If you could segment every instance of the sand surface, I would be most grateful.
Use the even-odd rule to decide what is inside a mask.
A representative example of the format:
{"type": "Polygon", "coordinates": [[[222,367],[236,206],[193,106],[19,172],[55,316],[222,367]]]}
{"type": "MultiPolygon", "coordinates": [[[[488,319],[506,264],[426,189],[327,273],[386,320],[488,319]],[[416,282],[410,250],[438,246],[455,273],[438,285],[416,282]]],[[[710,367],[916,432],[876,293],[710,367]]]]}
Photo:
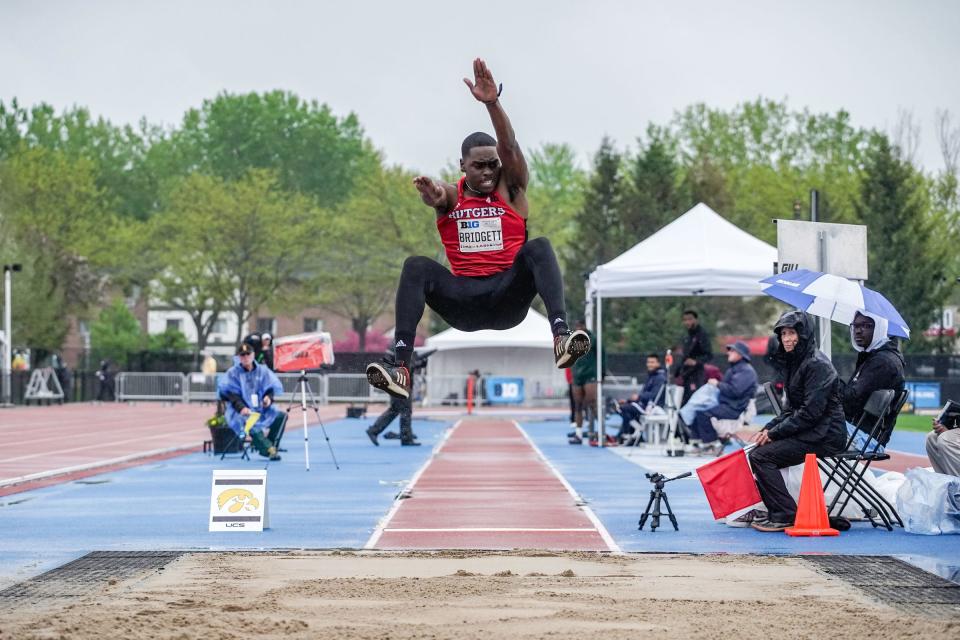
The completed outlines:
{"type": "Polygon", "coordinates": [[[825,577],[799,559],[747,556],[628,555],[446,552],[435,553],[331,552],[300,551],[261,553],[199,553],[185,555],[159,572],[110,584],[84,598],[23,603],[0,609],[0,637],[4,640],[110,638],[140,639],[159,638],[218,640],[260,638],[469,639],[526,638],[628,639],[643,638],[862,638],[868,619],[871,638],[959,638],[960,622],[913,617],[870,600],[845,583],[825,577]]]}

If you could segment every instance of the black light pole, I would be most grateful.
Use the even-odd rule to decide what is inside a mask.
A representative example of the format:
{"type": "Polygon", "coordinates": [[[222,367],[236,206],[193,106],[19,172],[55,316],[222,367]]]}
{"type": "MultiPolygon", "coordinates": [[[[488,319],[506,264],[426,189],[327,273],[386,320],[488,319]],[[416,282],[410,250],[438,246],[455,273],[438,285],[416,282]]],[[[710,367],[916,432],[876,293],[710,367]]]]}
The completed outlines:
{"type": "Polygon", "coordinates": [[[4,274],[4,337],[2,355],[3,359],[2,366],[2,399],[0,399],[0,407],[12,407],[11,371],[12,362],[12,273],[22,271],[22,264],[4,264],[3,268],[4,274]]]}

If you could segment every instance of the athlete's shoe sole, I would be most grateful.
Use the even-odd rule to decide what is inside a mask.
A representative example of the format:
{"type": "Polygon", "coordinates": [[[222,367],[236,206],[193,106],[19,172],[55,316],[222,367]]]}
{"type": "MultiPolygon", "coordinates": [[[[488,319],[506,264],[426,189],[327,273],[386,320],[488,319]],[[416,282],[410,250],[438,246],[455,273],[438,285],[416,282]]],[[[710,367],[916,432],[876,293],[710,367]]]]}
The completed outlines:
{"type": "Polygon", "coordinates": [[[375,388],[383,391],[394,397],[401,399],[409,399],[410,392],[408,388],[397,383],[391,376],[385,367],[378,363],[372,363],[367,366],[366,373],[369,384],[375,388]]]}
{"type": "Polygon", "coordinates": [[[571,367],[579,358],[589,353],[591,347],[589,335],[584,330],[576,330],[567,336],[562,344],[562,351],[558,356],[556,360],[557,367],[562,369],[571,367]]]}

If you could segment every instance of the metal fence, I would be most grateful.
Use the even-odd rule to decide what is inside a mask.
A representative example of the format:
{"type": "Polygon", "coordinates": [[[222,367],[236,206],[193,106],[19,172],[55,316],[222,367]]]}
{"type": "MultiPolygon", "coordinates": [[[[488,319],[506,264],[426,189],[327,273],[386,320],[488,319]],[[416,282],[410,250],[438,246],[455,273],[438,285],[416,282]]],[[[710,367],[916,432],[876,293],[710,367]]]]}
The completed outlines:
{"type": "Polygon", "coordinates": [[[328,402],[377,403],[390,401],[387,394],[371,387],[365,374],[326,374],[326,398],[328,402]]]}
{"type": "Polygon", "coordinates": [[[189,391],[186,377],[180,373],[151,373],[123,372],[118,375],[116,381],[116,401],[128,401],[135,400],[187,402],[189,398],[189,391]]]}
{"type": "MultiPolygon", "coordinates": [[[[311,395],[314,400],[320,404],[327,404],[329,400],[327,392],[328,376],[324,376],[319,374],[306,374],[307,390],[307,401],[311,401],[311,395]]],[[[278,377],[284,389],[283,393],[275,399],[285,402],[291,402],[299,399],[300,385],[299,386],[300,374],[294,373],[280,373],[278,377]]]]}
{"type": "MultiPolygon", "coordinates": [[[[217,385],[219,375],[208,375],[201,373],[156,373],[122,372],[116,378],[116,401],[133,401],[212,402],[218,400],[217,385]]],[[[289,403],[298,397],[300,373],[279,373],[278,377],[284,390],[275,400],[289,403]]],[[[329,400],[327,395],[328,377],[318,374],[307,374],[308,394],[321,404],[326,404],[329,400]]]]}

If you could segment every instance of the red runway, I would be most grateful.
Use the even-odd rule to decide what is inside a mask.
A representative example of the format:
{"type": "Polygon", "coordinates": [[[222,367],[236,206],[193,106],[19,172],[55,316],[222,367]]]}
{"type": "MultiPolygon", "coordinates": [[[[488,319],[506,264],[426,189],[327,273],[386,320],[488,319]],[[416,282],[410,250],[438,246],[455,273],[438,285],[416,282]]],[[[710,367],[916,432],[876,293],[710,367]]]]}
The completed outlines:
{"type": "MultiPolygon", "coordinates": [[[[0,451],[0,495],[6,495],[180,454],[200,449],[202,442],[211,438],[204,422],[215,413],[212,405],[181,404],[169,405],[142,402],[134,404],[108,403],[99,405],[80,403],[40,407],[20,407],[0,411],[0,435],[6,444],[0,451]]],[[[343,413],[342,407],[320,407],[323,419],[343,413]]],[[[298,413],[289,422],[288,429],[297,429],[300,425],[298,413]]]]}
{"type": "Polygon", "coordinates": [[[388,549],[505,549],[524,548],[562,550],[618,551],[615,544],[589,509],[578,505],[571,489],[528,439],[515,422],[502,419],[476,419],[462,420],[407,489],[410,497],[399,501],[367,544],[367,548],[388,549]]]}

